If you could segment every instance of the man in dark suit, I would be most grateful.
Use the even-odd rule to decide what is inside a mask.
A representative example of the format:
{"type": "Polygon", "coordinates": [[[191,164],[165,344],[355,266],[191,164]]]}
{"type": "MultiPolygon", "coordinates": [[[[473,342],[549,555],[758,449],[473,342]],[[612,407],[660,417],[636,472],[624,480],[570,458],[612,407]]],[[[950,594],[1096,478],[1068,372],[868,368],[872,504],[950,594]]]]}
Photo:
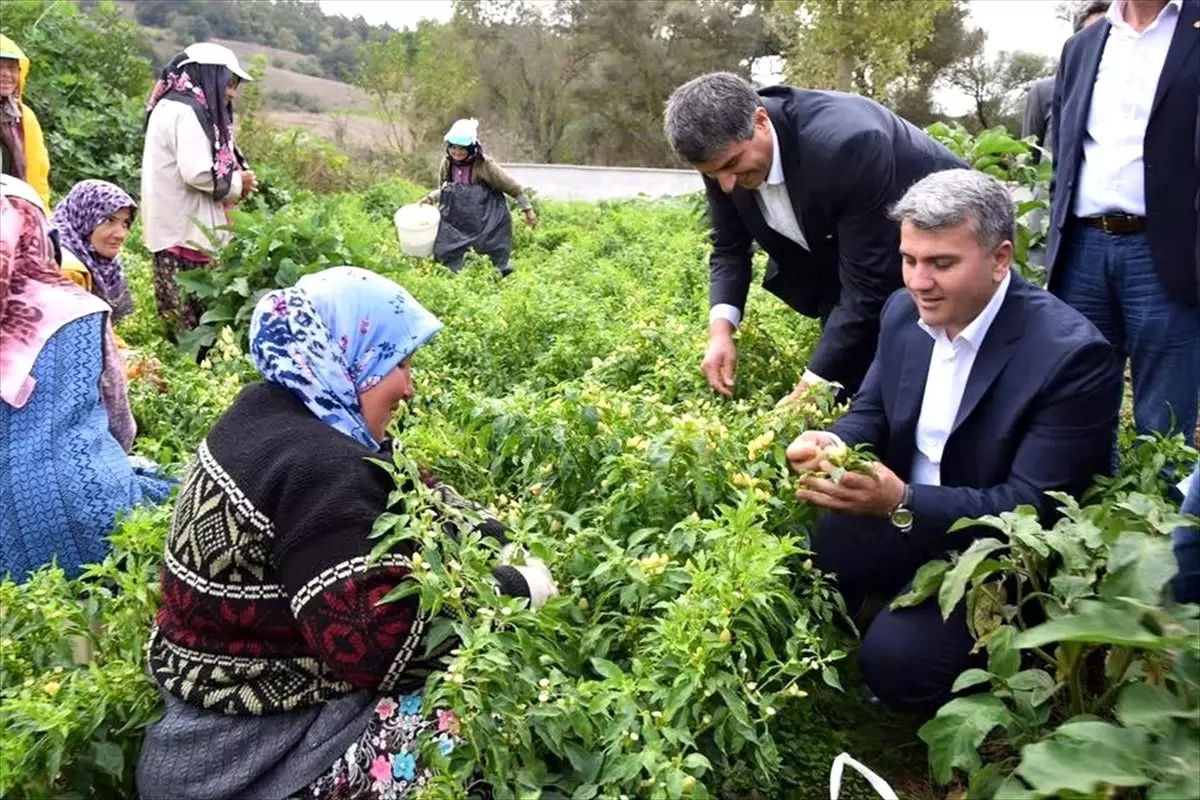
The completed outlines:
{"type": "Polygon", "coordinates": [[[709,345],[702,367],[710,385],[725,397],[732,394],[736,348],[732,336],[741,321],[752,276],[752,246],[756,241],[770,256],[763,286],[801,314],[822,320],[824,331],[791,398],[800,395],[808,385],[821,381],[838,383],[851,393],[859,386],[874,353],[880,309],[889,294],[901,285],[896,230],[886,212],[911,184],[933,171],[966,166],[939,143],[874,101],[853,95],[776,86],[756,92],[747,81],[730,73],[712,73],[693,79],[674,91],[665,110],[664,129],[673,150],[703,174],[712,224],[709,345]]]}
{"type": "MultiPolygon", "coordinates": [[[[1046,77],[1033,82],[1028,92],[1021,134],[1023,138],[1033,136],[1038,147],[1053,151],[1053,127],[1052,112],[1055,77],[1046,77]]],[[[1092,0],[1080,8],[1073,21],[1073,29],[1076,34],[1089,25],[1102,20],[1110,4],[1109,0],[1092,0]]],[[[1035,153],[1035,160],[1040,160],[1040,153],[1035,153]]]]}
{"type": "Polygon", "coordinates": [[[1123,360],[1131,360],[1135,426],[1139,432],[1182,432],[1189,441],[1194,437],[1200,391],[1200,114],[1200,0],[1116,0],[1100,23],[1086,28],[1067,42],[1061,56],[1052,115],[1055,121],[1054,170],[1047,258],[1049,288],[1095,323],[1123,360]]]}
{"type": "MultiPolygon", "coordinates": [[[[934,173],[913,186],[895,207],[906,290],[895,293],[883,308],[878,350],[850,411],[826,432],[805,432],[787,449],[796,470],[829,470],[829,449],[866,443],[880,459],[876,477],[847,472],[837,484],[826,477],[805,475],[797,496],[825,509],[812,545],[819,567],[834,575],[851,615],[902,592],[922,563],[965,549],[974,538],[987,535],[976,528],[947,533],[956,520],[999,514],[1029,503],[1050,519],[1056,503],[1044,493],[1057,490],[1077,495],[1109,467],[1121,397],[1121,370],[1112,349],[1094,325],[1060,300],[1024,281],[1011,269],[1015,213],[1007,189],[993,178],[968,169],[934,173]]],[[[934,598],[915,607],[882,611],[868,627],[859,656],[867,686],[888,706],[929,712],[948,699],[955,678],[972,664],[972,643],[962,603],[944,623],[934,598]]]]}

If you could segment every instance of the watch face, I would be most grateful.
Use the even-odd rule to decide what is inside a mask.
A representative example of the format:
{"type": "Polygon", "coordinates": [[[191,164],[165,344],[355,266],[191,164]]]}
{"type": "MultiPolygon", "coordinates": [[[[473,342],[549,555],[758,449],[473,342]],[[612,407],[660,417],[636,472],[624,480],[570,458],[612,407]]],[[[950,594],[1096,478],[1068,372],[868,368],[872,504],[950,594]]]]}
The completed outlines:
{"type": "Polygon", "coordinates": [[[899,508],[891,514],[890,519],[893,525],[899,528],[905,529],[910,527],[913,523],[914,517],[912,511],[906,508],[899,508]]]}

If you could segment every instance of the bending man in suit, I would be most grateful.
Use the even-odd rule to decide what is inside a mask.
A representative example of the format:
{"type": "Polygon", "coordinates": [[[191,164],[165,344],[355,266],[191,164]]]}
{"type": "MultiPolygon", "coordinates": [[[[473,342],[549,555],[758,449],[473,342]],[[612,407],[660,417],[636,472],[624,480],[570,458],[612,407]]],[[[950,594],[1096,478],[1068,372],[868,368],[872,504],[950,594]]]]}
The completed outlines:
{"type": "Polygon", "coordinates": [[[1200,204],[1200,0],[1116,0],[1099,23],[1085,28],[1065,44],[1060,62],[1054,101],[1054,172],[1047,254],[1050,289],[1096,324],[1123,360],[1131,361],[1135,426],[1138,432],[1182,433],[1190,444],[1197,421],[1200,386],[1200,204]]]}
{"type": "Polygon", "coordinates": [[[872,100],[854,95],[777,86],[756,92],[747,81],[731,73],[711,73],[693,79],[674,91],[665,110],[664,132],[673,150],[703,174],[712,224],[709,346],[701,367],[710,385],[723,396],[732,395],[737,350],[732,337],[743,317],[752,274],[752,246],[756,241],[771,257],[762,285],[799,313],[822,320],[824,330],[792,398],[819,381],[836,382],[852,394],[862,380],[875,350],[880,309],[890,293],[901,285],[896,230],[886,212],[911,184],[929,173],[965,165],[932,138],[872,100]]]}
{"type": "MultiPolygon", "coordinates": [[[[1078,494],[1109,468],[1121,395],[1121,373],[1115,354],[1096,327],[1062,301],[1022,280],[1011,268],[1015,211],[1006,187],[987,175],[967,169],[932,174],[913,186],[896,205],[905,288],[891,297],[883,310],[878,351],[850,411],[827,432],[806,432],[790,445],[787,456],[798,471],[827,466],[825,451],[833,446],[869,444],[880,459],[877,478],[847,473],[838,484],[822,478],[802,477],[798,497],[825,509],[812,544],[820,568],[834,575],[851,615],[902,592],[922,563],[965,549],[981,529],[946,533],[956,520],[1000,513],[1027,504],[1038,508],[1046,521],[1053,517],[1054,501],[1044,493],[1054,490],[1078,494]]],[[[954,679],[972,664],[972,642],[962,605],[943,623],[935,598],[913,608],[881,611],[867,629],[859,657],[867,685],[888,706],[928,712],[948,699],[954,679]]]]}

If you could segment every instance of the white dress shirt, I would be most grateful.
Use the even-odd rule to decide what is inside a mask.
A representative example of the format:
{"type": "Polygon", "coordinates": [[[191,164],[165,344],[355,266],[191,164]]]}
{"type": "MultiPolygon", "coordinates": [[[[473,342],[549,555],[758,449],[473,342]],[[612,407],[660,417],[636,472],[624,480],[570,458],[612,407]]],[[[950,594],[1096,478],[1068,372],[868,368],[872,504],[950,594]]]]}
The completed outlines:
{"type": "Polygon", "coordinates": [[[1143,144],[1155,92],[1181,10],[1182,0],[1170,0],[1151,24],[1139,34],[1123,17],[1125,0],[1118,0],[1107,9],[1106,18],[1111,26],[1098,69],[1086,124],[1083,152],[1073,210],[1076,216],[1088,217],[1117,211],[1140,217],[1145,215],[1143,144]]]}
{"type": "Polygon", "coordinates": [[[914,485],[941,485],[940,469],[944,448],[955,422],[969,376],[978,352],[1006,296],[1011,278],[1010,272],[998,286],[982,312],[952,340],[943,329],[930,327],[920,320],[917,324],[935,340],[916,431],[916,447],[909,482],[914,485]]]}
{"type": "MultiPolygon", "coordinates": [[[[756,200],[768,226],[783,236],[791,240],[807,250],[809,248],[788,193],[781,158],[779,142],[773,125],[768,118],[768,123],[773,145],[772,163],[767,176],[763,183],[756,189],[756,200]]],[[[742,313],[735,305],[721,303],[713,306],[710,310],[710,324],[717,319],[726,319],[736,327],[740,325],[742,313]]]]}
{"type": "MultiPolygon", "coordinates": [[[[810,250],[787,189],[778,136],[772,122],[767,119],[773,146],[772,163],[765,180],[756,189],[756,200],[768,227],[797,244],[806,250],[810,250]]],[[[717,319],[726,319],[736,328],[741,324],[742,312],[732,304],[718,303],[710,308],[710,324],[717,319]]],[[[804,381],[811,384],[825,381],[819,376],[806,370],[803,377],[804,381]]]]}

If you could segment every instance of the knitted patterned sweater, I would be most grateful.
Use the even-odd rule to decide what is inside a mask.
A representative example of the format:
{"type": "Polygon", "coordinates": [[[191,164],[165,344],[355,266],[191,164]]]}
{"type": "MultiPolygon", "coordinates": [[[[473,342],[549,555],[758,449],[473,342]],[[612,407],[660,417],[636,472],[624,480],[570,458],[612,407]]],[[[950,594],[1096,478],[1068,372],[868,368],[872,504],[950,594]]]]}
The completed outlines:
{"type": "MultiPolygon", "coordinates": [[[[419,690],[432,666],[419,657],[428,620],[419,615],[416,596],[380,605],[379,601],[408,576],[408,550],[399,548],[368,565],[370,530],[396,487],[388,474],[365,459],[378,455],[320,421],[286,389],[262,382],[245,388],[202,443],[177,502],[162,575],[163,601],[148,651],[149,669],[164,690],[191,705],[229,715],[262,715],[311,707],[360,689],[389,692],[419,690]]],[[[528,596],[528,586],[516,569],[500,566],[494,574],[503,594],[528,596]]],[[[493,519],[482,526],[491,533],[504,530],[493,519]]]]}

